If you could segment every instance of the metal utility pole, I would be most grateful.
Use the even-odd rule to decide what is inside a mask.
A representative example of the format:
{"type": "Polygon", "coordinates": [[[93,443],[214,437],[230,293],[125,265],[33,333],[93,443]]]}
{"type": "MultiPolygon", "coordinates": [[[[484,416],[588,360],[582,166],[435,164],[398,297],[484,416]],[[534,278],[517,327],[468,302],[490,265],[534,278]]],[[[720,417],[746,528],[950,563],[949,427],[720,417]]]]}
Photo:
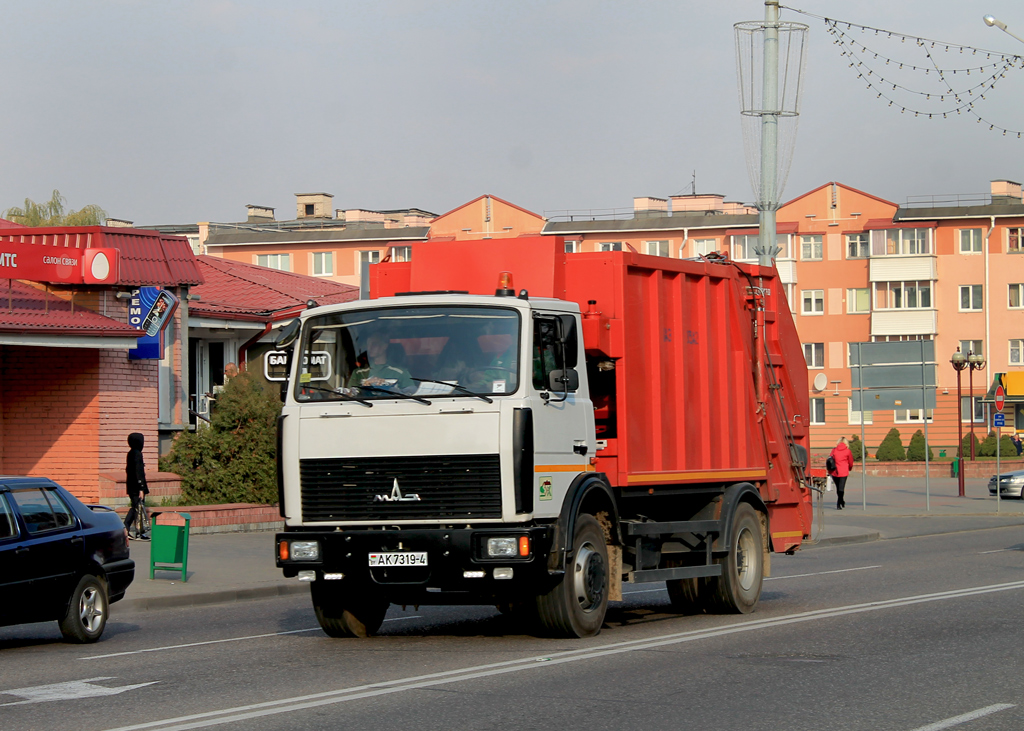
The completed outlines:
{"type": "Polygon", "coordinates": [[[760,201],[758,263],[762,266],[772,266],[777,246],[776,213],[779,202],[777,189],[778,151],[778,122],[779,114],[778,91],[779,78],[778,71],[779,47],[779,0],[766,0],[765,5],[763,89],[763,112],[761,118],[761,192],[760,201]]]}

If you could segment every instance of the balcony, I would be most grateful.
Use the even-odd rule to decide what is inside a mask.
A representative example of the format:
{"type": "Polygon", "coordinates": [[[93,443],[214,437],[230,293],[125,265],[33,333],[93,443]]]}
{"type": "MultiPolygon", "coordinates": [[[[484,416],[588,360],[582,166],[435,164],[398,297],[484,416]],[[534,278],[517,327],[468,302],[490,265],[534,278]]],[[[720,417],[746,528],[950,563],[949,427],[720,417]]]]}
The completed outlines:
{"type": "Polygon", "coordinates": [[[797,282],[796,269],[796,261],[789,259],[777,259],[775,263],[779,276],[781,284],[793,284],[797,282]]]}
{"type": "Polygon", "coordinates": [[[888,310],[872,310],[871,315],[871,336],[908,335],[937,335],[937,309],[890,309],[888,310]]]}
{"type": "Polygon", "coordinates": [[[891,256],[873,257],[869,259],[869,282],[910,281],[937,280],[936,255],[923,255],[921,256],[891,256]]]}

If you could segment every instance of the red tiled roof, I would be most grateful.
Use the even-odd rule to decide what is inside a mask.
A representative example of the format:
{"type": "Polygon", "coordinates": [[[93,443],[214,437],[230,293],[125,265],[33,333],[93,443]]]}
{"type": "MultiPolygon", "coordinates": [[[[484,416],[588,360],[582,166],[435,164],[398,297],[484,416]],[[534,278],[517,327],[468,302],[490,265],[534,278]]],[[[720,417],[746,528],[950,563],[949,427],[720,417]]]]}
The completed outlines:
{"type": "Polygon", "coordinates": [[[203,315],[225,319],[273,321],[293,316],[297,310],[301,310],[309,299],[314,299],[320,305],[351,301],[358,298],[359,288],[330,280],[282,271],[212,256],[203,255],[196,258],[205,282],[191,289],[191,293],[201,298],[189,303],[189,315],[203,315]]]}
{"type": "Polygon", "coordinates": [[[17,280],[9,280],[9,286],[0,286],[0,332],[23,334],[27,333],[38,334],[120,337],[142,336],[141,331],[128,325],[103,316],[79,305],[72,308],[72,303],[17,280]]]}
{"type": "Polygon", "coordinates": [[[204,282],[187,238],[164,235],[153,231],[98,226],[76,227],[17,227],[0,227],[0,240],[79,249],[108,247],[120,249],[120,284],[134,286],[159,286],[195,285],[204,282]]]}

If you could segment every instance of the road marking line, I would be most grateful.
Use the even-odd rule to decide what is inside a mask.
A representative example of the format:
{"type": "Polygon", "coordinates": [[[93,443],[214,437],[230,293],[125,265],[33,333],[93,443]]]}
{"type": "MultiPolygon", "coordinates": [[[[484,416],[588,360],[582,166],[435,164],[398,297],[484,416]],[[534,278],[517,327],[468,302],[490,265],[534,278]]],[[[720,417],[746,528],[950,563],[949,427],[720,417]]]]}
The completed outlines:
{"type": "Polygon", "coordinates": [[[878,568],[881,568],[881,565],[872,565],[874,566],[869,566],[819,572],[791,575],[771,577],[766,577],[763,581],[768,581],[795,578],[799,578],[819,575],[832,574],[856,571],[878,568]]]}
{"type": "Polygon", "coordinates": [[[987,551],[979,552],[979,555],[990,554],[999,552],[1003,552],[1011,550],[1012,549],[1008,549],[1004,548],[1005,549],[999,549],[987,551]]]}
{"type": "Polygon", "coordinates": [[[68,681],[59,683],[12,689],[0,691],[0,695],[13,695],[25,699],[18,701],[0,703],[0,707],[79,699],[86,698],[110,696],[151,685],[161,681],[153,681],[117,687],[98,686],[95,682],[117,679],[109,676],[103,676],[74,681],[68,681]]]}
{"type": "Polygon", "coordinates": [[[409,615],[411,616],[396,617],[383,620],[384,622],[401,621],[405,620],[418,618],[422,618],[422,615],[409,615]]]}
{"type": "Polygon", "coordinates": [[[685,643],[745,632],[932,602],[1014,590],[1024,590],[1024,581],[1016,581],[817,610],[770,618],[740,621],[722,627],[701,629],[560,652],[545,656],[535,656],[352,687],[165,719],[115,728],[107,731],[140,731],[144,729],[159,729],[163,731],[184,731],[303,710],[366,698],[385,695],[564,664],[685,643]]]}
{"type": "Polygon", "coordinates": [[[623,595],[629,595],[662,592],[666,592],[668,588],[664,588],[632,591],[623,591],[623,595]]]}
{"type": "Polygon", "coordinates": [[[912,731],[939,731],[977,719],[1000,711],[1015,707],[1015,704],[996,704],[971,712],[923,726],[912,731]]]}

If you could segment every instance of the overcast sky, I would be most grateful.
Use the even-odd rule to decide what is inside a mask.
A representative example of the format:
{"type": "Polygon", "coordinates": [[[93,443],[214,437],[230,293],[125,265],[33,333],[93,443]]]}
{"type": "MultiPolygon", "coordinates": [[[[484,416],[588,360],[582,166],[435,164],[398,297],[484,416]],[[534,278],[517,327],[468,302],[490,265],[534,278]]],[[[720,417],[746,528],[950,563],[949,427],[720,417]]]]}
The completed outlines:
{"type": "MultiPolygon", "coordinates": [[[[757,0],[401,0],[269,2],[216,0],[147,2],[39,0],[6,4],[0,58],[6,71],[5,108],[0,120],[0,210],[61,190],[72,209],[95,202],[113,216],[145,224],[244,220],[246,203],[277,207],[278,218],[293,218],[295,192],[333,192],[335,208],[421,208],[440,213],[487,192],[538,212],[629,207],[633,196],[689,193],[695,172],[697,192],[716,192],[732,200],[754,200],[743,152],[737,85],[733,23],[764,18],[764,4],[757,0]]],[[[784,201],[834,179],[901,204],[908,196],[988,193],[988,180],[1024,178],[1024,139],[999,135],[965,115],[944,121],[902,114],[859,81],[820,21],[784,9],[781,19],[810,25],[807,67],[798,136],[784,201]]],[[[1024,37],[1024,6],[1017,0],[793,0],[792,7],[839,20],[1008,53],[1024,53],[1024,45],[981,21],[990,12],[1024,37]]],[[[977,107],[990,123],[1024,131],[1024,69],[1016,68],[977,107]]],[[[899,47],[862,35],[857,37],[895,58],[924,61],[911,41],[899,47]]],[[[946,68],[962,68],[982,62],[951,51],[935,57],[946,68]]],[[[937,80],[919,73],[900,78],[923,89],[937,80]]]]}

